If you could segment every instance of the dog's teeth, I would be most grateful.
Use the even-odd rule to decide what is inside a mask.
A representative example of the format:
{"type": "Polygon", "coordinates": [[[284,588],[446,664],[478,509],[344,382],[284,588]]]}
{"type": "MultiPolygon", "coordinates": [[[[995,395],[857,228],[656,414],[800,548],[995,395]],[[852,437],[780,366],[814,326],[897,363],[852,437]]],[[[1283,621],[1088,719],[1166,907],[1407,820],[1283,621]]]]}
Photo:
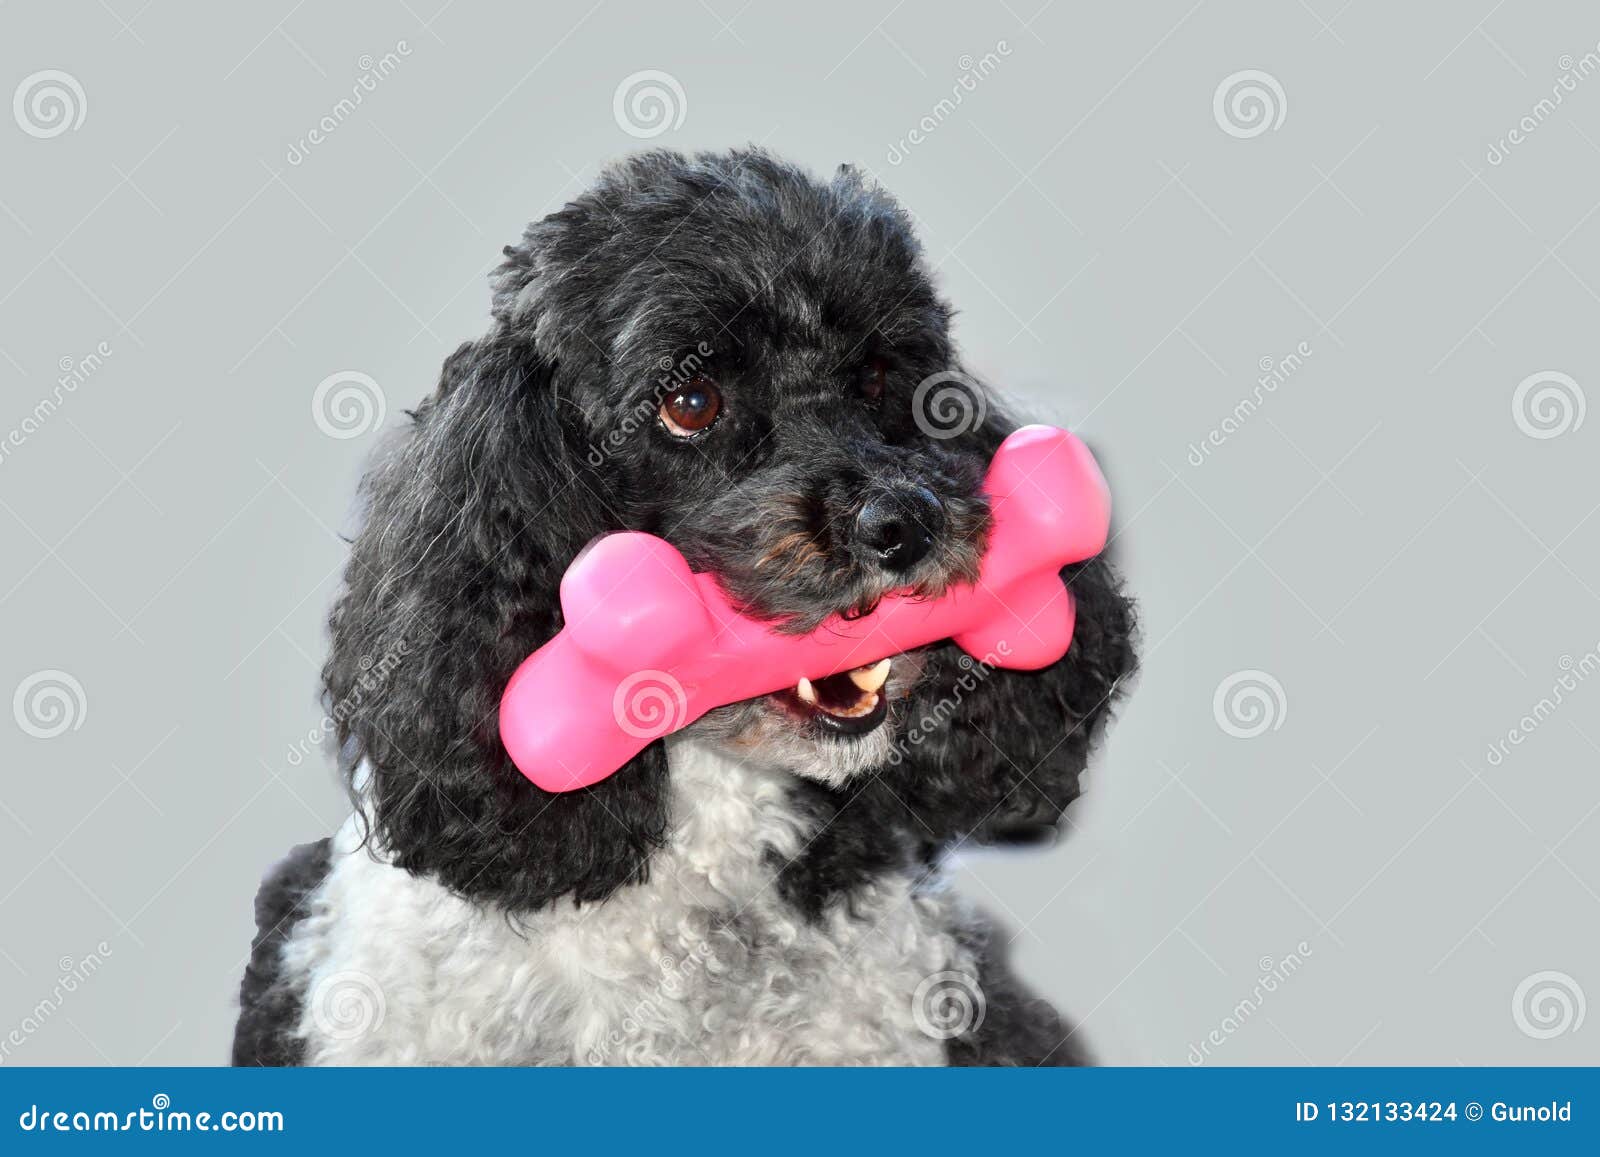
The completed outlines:
{"type": "Polygon", "coordinates": [[[817,696],[811,682],[808,678],[802,677],[797,684],[796,693],[801,700],[810,705],[817,705],[817,696]]]}
{"type": "Polygon", "coordinates": [[[887,680],[892,665],[891,660],[887,658],[870,667],[859,668],[849,672],[850,679],[862,692],[875,693],[881,689],[887,680]]]}
{"type": "Polygon", "coordinates": [[[831,710],[824,708],[827,713],[842,718],[858,718],[868,715],[878,706],[879,696],[875,693],[869,693],[850,708],[831,710]]]}

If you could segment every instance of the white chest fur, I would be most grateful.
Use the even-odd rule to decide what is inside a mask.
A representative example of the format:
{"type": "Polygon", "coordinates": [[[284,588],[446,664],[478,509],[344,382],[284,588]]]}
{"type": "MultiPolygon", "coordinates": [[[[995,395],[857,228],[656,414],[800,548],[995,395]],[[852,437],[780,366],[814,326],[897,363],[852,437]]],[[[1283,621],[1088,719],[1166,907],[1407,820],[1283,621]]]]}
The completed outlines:
{"type": "Polygon", "coordinates": [[[970,955],[953,934],[959,917],[948,893],[901,876],[885,877],[850,908],[809,924],[777,894],[769,848],[787,859],[810,837],[788,804],[784,773],[748,768],[687,740],[671,747],[674,836],[652,861],[650,880],[581,910],[564,901],[515,926],[500,912],[473,907],[437,884],[410,875],[359,850],[353,822],[335,837],[331,872],[284,949],[284,965],[305,996],[300,1029],[312,1064],[942,1064],[943,1041],[919,1028],[912,1001],[920,983],[937,972],[973,970],[970,955]]]}

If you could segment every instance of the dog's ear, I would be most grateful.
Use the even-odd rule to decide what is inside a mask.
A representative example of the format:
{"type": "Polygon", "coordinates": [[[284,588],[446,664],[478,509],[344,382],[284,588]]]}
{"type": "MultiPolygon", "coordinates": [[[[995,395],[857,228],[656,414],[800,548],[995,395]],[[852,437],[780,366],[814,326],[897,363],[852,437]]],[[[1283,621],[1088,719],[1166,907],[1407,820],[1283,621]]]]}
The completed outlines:
{"type": "MultiPolygon", "coordinates": [[[[950,642],[929,649],[926,670],[909,700],[893,705],[900,731],[891,759],[860,781],[837,790],[810,783],[797,786],[796,795],[815,817],[818,831],[803,855],[779,867],[779,882],[786,896],[812,915],[820,914],[833,899],[908,858],[933,861],[952,844],[1040,842],[1053,838],[1065,809],[1079,794],[1079,780],[1119,692],[1135,668],[1135,611],[1109,558],[1103,554],[1062,572],[1077,601],[1076,630],[1068,655],[1051,667],[1031,673],[978,665],[950,642]]],[[[945,439],[946,447],[988,460],[1018,423],[984,387],[979,385],[982,421],[945,439]]]]}
{"type": "Polygon", "coordinates": [[[918,815],[935,817],[951,829],[948,834],[976,843],[1042,842],[1053,838],[1066,807],[1080,794],[1079,780],[1125,680],[1135,668],[1133,607],[1109,559],[1098,557],[1067,569],[1062,576],[1077,600],[1077,626],[1067,657],[1043,671],[1029,672],[984,668],[951,646],[941,648],[909,704],[900,764],[884,771],[889,783],[918,815]]]}
{"type": "MultiPolygon", "coordinates": [[[[1136,666],[1134,609],[1108,552],[1064,569],[1062,577],[1076,599],[1076,625],[1072,644],[1065,658],[1042,671],[1024,672],[978,665],[951,644],[938,648],[906,709],[896,762],[882,771],[883,782],[943,837],[976,842],[1034,842],[1053,838],[1064,810],[1080,793],[1079,779],[1111,713],[1115,699],[1136,666]]],[[[954,444],[989,458],[1020,422],[989,394],[984,420],[954,444]]]]}
{"type": "Polygon", "coordinates": [[[624,883],[642,879],[666,829],[666,758],[658,742],[608,780],[573,793],[545,794],[516,771],[497,738],[497,703],[514,667],[560,628],[558,585],[567,563],[591,537],[614,528],[602,479],[586,463],[587,430],[558,370],[538,352],[531,337],[502,326],[488,337],[462,347],[446,361],[438,390],[414,413],[413,425],[384,450],[363,483],[365,522],[352,548],[343,591],[330,619],[332,651],[323,673],[328,712],[337,723],[341,762],[370,824],[369,838],[401,867],[436,878],[470,898],[525,912],[567,895],[579,902],[601,900],[624,883]]]}
{"type": "MultiPolygon", "coordinates": [[[[1115,699],[1136,666],[1134,607],[1108,553],[1064,569],[1062,577],[1076,599],[1077,618],[1073,641],[1065,658],[1040,672],[1021,672],[978,665],[950,644],[938,649],[907,707],[895,764],[883,770],[883,782],[944,837],[979,842],[1032,842],[1052,838],[1065,808],[1079,795],[1079,779],[1111,713],[1115,699]]],[[[990,396],[985,420],[956,443],[988,458],[1020,423],[990,396]]]]}

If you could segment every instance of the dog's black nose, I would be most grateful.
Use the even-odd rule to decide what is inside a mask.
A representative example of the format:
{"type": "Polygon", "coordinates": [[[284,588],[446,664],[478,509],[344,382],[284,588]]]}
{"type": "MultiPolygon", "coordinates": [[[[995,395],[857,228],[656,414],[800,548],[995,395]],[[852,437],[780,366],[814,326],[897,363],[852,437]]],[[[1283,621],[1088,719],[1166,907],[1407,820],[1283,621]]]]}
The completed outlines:
{"type": "Polygon", "coordinates": [[[906,572],[928,554],[943,524],[943,510],[937,498],[927,489],[921,486],[878,495],[869,500],[856,518],[855,539],[887,569],[894,572],[906,572]]]}

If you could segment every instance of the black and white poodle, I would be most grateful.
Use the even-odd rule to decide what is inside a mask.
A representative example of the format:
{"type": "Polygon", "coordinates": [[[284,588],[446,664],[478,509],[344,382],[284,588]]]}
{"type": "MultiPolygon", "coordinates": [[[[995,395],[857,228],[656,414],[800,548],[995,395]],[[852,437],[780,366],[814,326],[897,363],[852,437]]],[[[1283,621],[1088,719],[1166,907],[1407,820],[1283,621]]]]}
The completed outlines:
{"type": "Polygon", "coordinates": [[[491,328],[447,358],[438,387],[378,458],[364,484],[364,520],[332,618],[325,694],[357,812],[334,837],[296,850],[263,884],[233,1052],[235,1064],[1065,1064],[1084,1059],[1069,1026],[1007,971],[1003,941],[940,882],[939,862],[953,846],[1032,841],[1053,835],[1133,657],[1131,607],[1103,557],[1067,569],[1079,606],[1075,641],[1064,661],[1035,674],[977,668],[949,643],[894,656],[879,695],[882,665],[716,710],[592,788],[545,794],[517,772],[497,740],[496,703],[515,666],[561,627],[557,590],[564,568],[594,536],[630,528],[666,537],[751,613],[798,631],[908,586],[930,594],[974,574],[987,529],[983,468],[1014,420],[976,384],[961,424],[937,429],[916,407],[919,385],[940,374],[963,383],[949,322],[906,215],[887,194],[847,166],[826,183],[756,150],[713,155],[641,154],[609,168],[590,191],[528,229],[494,276],[491,328]]]}

